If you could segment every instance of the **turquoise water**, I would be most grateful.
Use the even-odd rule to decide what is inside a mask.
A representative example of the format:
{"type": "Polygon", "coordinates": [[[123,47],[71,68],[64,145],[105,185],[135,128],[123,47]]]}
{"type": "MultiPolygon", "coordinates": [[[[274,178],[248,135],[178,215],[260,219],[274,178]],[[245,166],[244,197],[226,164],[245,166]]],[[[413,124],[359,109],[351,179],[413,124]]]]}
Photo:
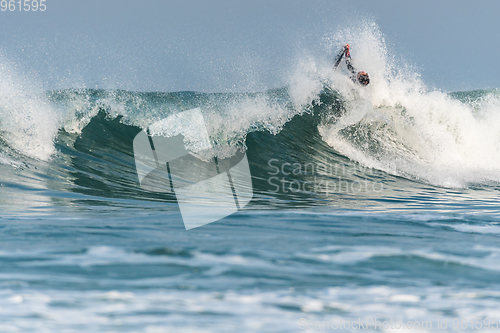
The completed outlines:
{"type": "MultiPolygon", "coordinates": [[[[0,332],[328,332],[343,322],[343,331],[358,331],[351,323],[364,323],[366,331],[396,331],[398,322],[424,332],[478,330],[478,324],[495,330],[500,313],[500,249],[499,243],[500,227],[500,97],[498,89],[448,93],[426,87],[415,73],[393,61],[377,31],[363,31],[330,39],[332,55],[347,38],[352,42],[356,65],[370,74],[371,84],[364,89],[350,82],[344,67],[334,72],[330,63],[308,57],[299,60],[286,86],[262,92],[138,92],[118,90],[73,89],[46,91],[5,65],[0,68],[0,318],[0,332]],[[175,194],[150,191],[139,186],[133,143],[134,137],[154,123],[197,107],[202,113],[209,139],[218,161],[246,152],[252,184],[238,184],[254,196],[239,212],[198,228],[186,230],[175,194]]],[[[205,209],[216,201],[209,194],[199,193],[194,209],[205,209]]],[[[196,156],[204,144],[196,140],[189,142],[191,155],[196,156]]],[[[185,137],[199,135],[196,129],[188,127],[185,137]]],[[[175,123],[168,123],[172,132],[180,130],[175,123]]]]}
{"type": "MultiPolygon", "coordinates": [[[[432,175],[415,160],[414,171],[402,168],[396,172],[375,168],[340,153],[321,134],[347,106],[340,95],[326,88],[312,104],[297,114],[288,97],[289,89],[283,88],[262,94],[140,93],[92,90],[47,92],[44,98],[52,110],[77,110],[82,116],[75,116],[57,131],[50,159],[35,158],[8,143],[9,132],[4,130],[0,171],[2,208],[0,242],[1,325],[3,332],[298,332],[317,321],[345,320],[430,321],[436,324],[446,319],[451,330],[454,318],[496,317],[500,303],[499,266],[499,221],[497,169],[476,166],[472,174],[466,174],[466,165],[454,165],[463,169],[461,173],[449,173],[444,179],[461,185],[443,186],[440,171],[432,175]],[[273,124],[256,122],[238,132],[224,127],[214,127],[219,145],[233,144],[246,150],[251,172],[254,198],[242,211],[202,227],[186,231],[174,195],[143,191],[137,181],[132,140],[140,130],[141,112],[148,117],[156,112],[202,107],[209,122],[218,122],[217,113],[227,111],[227,106],[251,100],[281,105],[284,116],[273,124]],[[86,121],[77,131],[79,121],[86,121]]],[[[382,152],[381,145],[372,150],[375,135],[382,141],[381,126],[372,121],[372,133],[362,132],[362,123],[353,124],[343,137],[373,159],[382,152]]],[[[448,101],[474,107],[496,91],[454,93],[448,101]]]]}

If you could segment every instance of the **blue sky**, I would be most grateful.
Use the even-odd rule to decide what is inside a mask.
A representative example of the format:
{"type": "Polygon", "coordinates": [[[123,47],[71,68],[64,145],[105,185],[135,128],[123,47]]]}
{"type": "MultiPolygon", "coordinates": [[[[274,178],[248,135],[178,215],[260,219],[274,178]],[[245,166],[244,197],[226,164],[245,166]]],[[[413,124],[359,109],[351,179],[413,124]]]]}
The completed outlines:
{"type": "Polygon", "coordinates": [[[181,1],[81,0],[46,0],[47,10],[43,12],[0,12],[0,54],[4,58],[0,61],[14,64],[22,72],[47,89],[74,87],[121,89],[149,91],[176,91],[183,90],[212,91],[262,89],[280,86],[286,82],[285,77],[298,53],[307,48],[315,53],[327,51],[321,41],[325,36],[344,24],[350,24],[364,18],[373,19],[385,35],[391,51],[418,69],[427,85],[447,91],[467,90],[499,87],[500,67],[497,62],[500,46],[498,42],[500,1],[304,1],[282,0],[227,1],[185,0],[181,1]]]}

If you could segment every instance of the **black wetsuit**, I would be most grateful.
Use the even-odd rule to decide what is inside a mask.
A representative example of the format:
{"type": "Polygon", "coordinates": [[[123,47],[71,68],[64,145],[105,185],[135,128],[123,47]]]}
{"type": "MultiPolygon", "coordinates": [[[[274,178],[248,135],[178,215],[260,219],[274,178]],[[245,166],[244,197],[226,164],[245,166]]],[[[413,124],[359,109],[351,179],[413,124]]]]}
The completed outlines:
{"type": "Polygon", "coordinates": [[[351,79],[356,82],[357,76],[357,72],[354,67],[352,59],[350,55],[349,49],[345,46],[344,47],[341,52],[337,55],[334,66],[336,68],[338,67],[341,61],[345,54],[345,59],[347,67],[347,68],[351,73],[351,79]]]}

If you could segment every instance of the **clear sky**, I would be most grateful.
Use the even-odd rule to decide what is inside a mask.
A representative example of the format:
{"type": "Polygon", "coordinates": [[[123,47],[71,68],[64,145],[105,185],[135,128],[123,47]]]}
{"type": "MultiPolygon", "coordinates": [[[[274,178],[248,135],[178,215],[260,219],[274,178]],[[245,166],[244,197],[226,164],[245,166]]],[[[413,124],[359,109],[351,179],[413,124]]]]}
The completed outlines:
{"type": "Polygon", "coordinates": [[[285,83],[284,75],[293,65],[293,59],[305,48],[324,53],[323,38],[340,26],[365,18],[373,19],[384,34],[391,51],[416,67],[429,86],[448,91],[467,90],[500,87],[499,43],[500,21],[500,1],[379,1],[259,0],[245,1],[223,0],[192,0],[170,1],[147,0],[46,0],[46,12],[0,12],[0,63],[10,63],[47,89],[74,87],[122,89],[149,91],[178,91],[182,90],[211,91],[262,89],[280,86],[285,83]]]}

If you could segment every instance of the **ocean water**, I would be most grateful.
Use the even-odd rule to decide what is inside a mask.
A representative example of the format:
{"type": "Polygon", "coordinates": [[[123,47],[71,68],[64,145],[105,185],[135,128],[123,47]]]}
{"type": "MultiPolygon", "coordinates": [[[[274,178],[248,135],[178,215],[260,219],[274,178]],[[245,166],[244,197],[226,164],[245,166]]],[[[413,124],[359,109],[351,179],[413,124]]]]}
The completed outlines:
{"type": "Polygon", "coordinates": [[[352,322],[365,323],[364,331],[399,331],[395,323],[414,326],[414,331],[424,332],[472,330],[495,331],[500,321],[500,212],[498,204],[500,189],[500,93],[497,89],[448,93],[427,87],[411,69],[395,61],[375,26],[356,31],[345,31],[324,40],[332,55],[345,39],[350,41],[357,66],[370,74],[371,84],[364,89],[350,82],[344,69],[334,72],[330,63],[307,56],[299,61],[286,86],[261,92],[224,93],[176,92],[139,92],[116,90],[72,89],[46,92],[5,64],[0,73],[0,332],[302,332],[357,331],[352,322]],[[138,182],[132,140],[142,130],[163,118],[194,108],[200,108],[218,158],[223,159],[245,151],[252,176],[253,199],[241,211],[201,227],[186,231],[175,195],[144,190],[138,182]]]}

